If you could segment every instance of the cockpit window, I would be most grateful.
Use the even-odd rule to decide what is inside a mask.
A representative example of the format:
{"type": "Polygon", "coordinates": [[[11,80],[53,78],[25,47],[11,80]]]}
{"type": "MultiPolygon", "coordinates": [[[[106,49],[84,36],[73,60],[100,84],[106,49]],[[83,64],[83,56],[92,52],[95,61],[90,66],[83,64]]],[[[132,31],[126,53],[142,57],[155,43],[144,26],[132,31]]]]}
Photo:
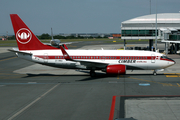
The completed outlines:
{"type": "Polygon", "coordinates": [[[160,57],[163,59],[167,59],[168,57],[164,55],[160,57]]]}

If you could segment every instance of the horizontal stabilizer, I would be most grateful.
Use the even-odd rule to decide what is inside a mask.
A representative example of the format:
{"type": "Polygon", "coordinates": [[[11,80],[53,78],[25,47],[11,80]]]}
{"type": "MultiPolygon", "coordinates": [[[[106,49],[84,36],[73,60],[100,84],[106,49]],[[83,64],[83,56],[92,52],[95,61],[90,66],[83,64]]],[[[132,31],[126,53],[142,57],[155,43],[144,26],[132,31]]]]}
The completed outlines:
{"type": "Polygon", "coordinates": [[[21,53],[25,54],[32,55],[32,53],[29,53],[16,50],[8,49],[8,51],[12,52],[21,53]]]}

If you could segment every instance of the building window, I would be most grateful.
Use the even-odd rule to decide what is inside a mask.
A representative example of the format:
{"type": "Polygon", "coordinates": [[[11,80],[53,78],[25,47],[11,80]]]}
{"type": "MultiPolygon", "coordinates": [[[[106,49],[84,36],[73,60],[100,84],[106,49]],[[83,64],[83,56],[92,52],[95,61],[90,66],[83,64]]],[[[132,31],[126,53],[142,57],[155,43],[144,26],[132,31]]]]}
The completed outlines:
{"type": "Polygon", "coordinates": [[[139,30],[139,36],[145,36],[145,30],[139,30]]]}
{"type": "Polygon", "coordinates": [[[132,36],[138,36],[138,30],[132,30],[131,33],[132,36]]]}
{"type": "MultiPolygon", "coordinates": [[[[155,36],[155,30],[122,30],[122,36],[155,36]]],[[[158,32],[157,30],[157,34],[158,36],[158,32]]]]}
{"type": "Polygon", "coordinates": [[[179,40],[180,40],[180,35],[169,35],[169,40],[176,40],[174,41],[179,40]]]}

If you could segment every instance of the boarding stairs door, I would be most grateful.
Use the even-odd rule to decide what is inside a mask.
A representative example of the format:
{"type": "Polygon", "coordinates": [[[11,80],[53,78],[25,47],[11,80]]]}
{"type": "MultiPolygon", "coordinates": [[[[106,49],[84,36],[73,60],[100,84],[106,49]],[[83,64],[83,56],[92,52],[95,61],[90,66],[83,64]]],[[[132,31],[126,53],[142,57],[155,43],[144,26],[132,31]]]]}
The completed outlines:
{"type": "Polygon", "coordinates": [[[155,54],[151,54],[151,63],[155,63],[156,59],[155,58],[155,54]]]}
{"type": "Polygon", "coordinates": [[[44,53],[44,63],[48,63],[48,54],[46,53],[44,53]]]}

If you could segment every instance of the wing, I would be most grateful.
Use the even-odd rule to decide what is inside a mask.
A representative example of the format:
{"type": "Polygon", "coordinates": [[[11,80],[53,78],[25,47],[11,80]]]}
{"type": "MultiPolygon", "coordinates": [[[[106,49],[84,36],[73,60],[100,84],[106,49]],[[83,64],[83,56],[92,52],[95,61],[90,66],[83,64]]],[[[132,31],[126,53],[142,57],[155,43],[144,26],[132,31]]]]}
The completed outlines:
{"type": "Polygon", "coordinates": [[[88,68],[96,68],[99,69],[97,68],[101,69],[106,67],[106,65],[107,67],[109,63],[105,63],[93,61],[79,60],[72,59],[66,51],[61,45],[60,48],[62,52],[65,59],[71,61],[78,62],[82,65],[86,66],[88,68]]]}

